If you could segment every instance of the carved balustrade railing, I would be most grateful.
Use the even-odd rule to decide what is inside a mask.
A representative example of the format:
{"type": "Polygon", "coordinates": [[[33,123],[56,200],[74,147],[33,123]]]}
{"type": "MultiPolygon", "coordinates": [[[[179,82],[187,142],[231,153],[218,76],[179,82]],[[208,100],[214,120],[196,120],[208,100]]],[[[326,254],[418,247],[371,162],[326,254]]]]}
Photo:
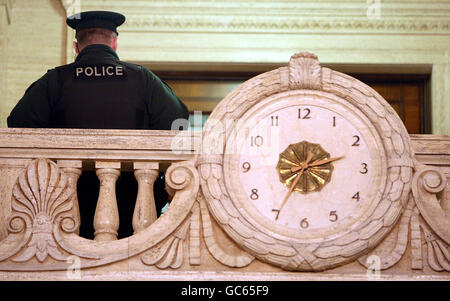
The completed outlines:
{"type": "MultiPolygon", "coordinates": [[[[79,259],[81,269],[106,266],[126,259],[139,258],[139,264],[148,267],[177,269],[183,266],[185,271],[195,270],[207,257],[205,270],[244,267],[255,261],[255,257],[234,245],[219,228],[209,214],[209,209],[200,192],[200,179],[197,169],[197,151],[201,142],[202,132],[178,131],[89,130],[52,129],[0,129],[0,273],[28,271],[55,271],[66,270],[73,261],[67,260],[73,256],[79,259]],[[100,182],[100,190],[94,220],[95,238],[91,240],[79,236],[80,217],[76,185],[81,174],[86,169],[95,170],[100,182]],[[116,180],[122,171],[132,171],[138,183],[138,190],[132,223],[134,235],[117,240],[117,231],[120,223],[115,193],[116,180]],[[152,188],[159,171],[164,171],[166,176],[166,188],[173,198],[166,212],[157,219],[152,188]]],[[[392,251],[389,256],[384,256],[381,269],[387,269],[396,264],[405,252],[410,227],[412,269],[423,269],[421,245],[427,244],[429,251],[427,260],[434,271],[448,271],[448,245],[443,241],[448,241],[448,217],[440,215],[450,211],[450,190],[447,183],[450,176],[450,136],[410,135],[416,159],[412,194],[418,207],[411,202],[399,224],[398,231],[387,237],[380,248],[392,251]],[[425,240],[420,239],[422,229],[425,240]]],[[[361,267],[366,265],[364,256],[359,259],[361,267]]],[[[261,268],[256,266],[254,272],[261,268]]],[[[265,268],[272,271],[274,267],[265,268]]]]}
{"type": "Polygon", "coordinates": [[[201,133],[184,131],[84,130],[49,129],[0,129],[0,265],[7,270],[56,270],[64,268],[68,255],[76,255],[85,260],[83,266],[98,265],[128,257],[134,252],[140,252],[163,239],[169,228],[178,226],[189,212],[190,207],[182,207],[186,203],[193,203],[199,186],[193,160],[201,133]],[[84,169],[94,169],[100,182],[100,189],[93,222],[96,237],[92,240],[79,237],[80,215],[77,192],[77,182],[84,169]],[[134,236],[118,240],[117,233],[120,224],[116,195],[116,181],[122,171],[133,171],[138,184],[138,188],[132,223],[134,236]],[[157,217],[153,192],[153,185],[160,171],[166,171],[166,184],[173,203],[178,203],[156,222],[157,217]]]}

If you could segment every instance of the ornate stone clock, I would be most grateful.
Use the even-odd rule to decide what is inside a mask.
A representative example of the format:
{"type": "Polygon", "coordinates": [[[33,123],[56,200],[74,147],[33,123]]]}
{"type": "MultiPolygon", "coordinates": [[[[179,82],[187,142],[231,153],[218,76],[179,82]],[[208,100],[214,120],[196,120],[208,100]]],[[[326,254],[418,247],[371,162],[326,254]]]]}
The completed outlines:
{"type": "Polygon", "coordinates": [[[400,119],[386,101],[368,86],[348,76],[320,66],[314,54],[302,53],[292,57],[289,66],[265,73],[246,82],[226,98],[212,114],[206,126],[200,161],[201,187],[213,215],[229,236],[246,251],[262,260],[289,270],[324,270],[350,261],[366,253],[379,243],[392,228],[404,210],[409,196],[413,164],[408,135],[400,119]]]}

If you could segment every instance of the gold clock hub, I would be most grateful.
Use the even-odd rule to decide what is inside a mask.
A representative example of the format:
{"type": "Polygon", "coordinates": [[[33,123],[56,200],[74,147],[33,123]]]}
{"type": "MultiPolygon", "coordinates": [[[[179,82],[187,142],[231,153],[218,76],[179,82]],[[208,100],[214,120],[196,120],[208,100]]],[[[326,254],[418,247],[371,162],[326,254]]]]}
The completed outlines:
{"type": "Polygon", "coordinates": [[[303,141],[298,143],[289,145],[280,155],[276,168],[279,174],[280,180],[283,184],[295,191],[305,193],[316,191],[320,191],[330,180],[333,169],[330,159],[330,154],[327,152],[318,144],[311,143],[307,141],[303,141]]]}

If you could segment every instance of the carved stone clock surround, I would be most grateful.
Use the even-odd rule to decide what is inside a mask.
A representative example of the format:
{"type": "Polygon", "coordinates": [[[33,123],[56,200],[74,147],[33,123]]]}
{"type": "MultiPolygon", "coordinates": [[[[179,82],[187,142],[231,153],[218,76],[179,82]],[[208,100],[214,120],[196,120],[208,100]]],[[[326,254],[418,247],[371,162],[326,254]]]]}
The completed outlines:
{"type": "Polygon", "coordinates": [[[227,233],[241,246],[250,253],[260,259],[290,270],[324,270],[351,261],[362,253],[373,248],[392,228],[404,209],[408,199],[412,174],[413,160],[408,135],[401,121],[387,102],[373,90],[360,82],[345,75],[320,66],[316,57],[311,54],[304,53],[292,56],[289,66],[265,73],[248,81],[229,94],[216,108],[210,117],[214,122],[207,122],[204,129],[203,153],[208,154],[202,159],[199,171],[202,178],[202,190],[214,216],[227,233]],[[263,231],[248,223],[248,217],[240,213],[238,203],[234,200],[241,197],[232,190],[237,186],[231,185],[233,177],[226,169],[228,151],[220,148],[234,141],[229,137],[233,135],[233,131],[222,126],[232,120],[245,119],[244,114],[261,102],[269,102],[270,97],[297,90],[306,91],[298,94],[298,98],[306,97],[307,92],[321,98],[321,91],[339,96],[358,108],[368,117],[382,140],[382,144],[374,148],[386,154],[387,165],[382,161],[373,163],[387,173],[381,174],[381,180],[387,183],[382,187],[379,203],[373,208],[360,225],[335,239],[324,238],[329,235],[323,232],[324,242],[305,244],[301,238],[297,243],[292,236],[288,239],[270,235],[268,230],[263,231]],[[219,157],[223,156],[223,165],[218,163],[206,164],[212,155],[219,157]],[[216,173],[226,175],[222,178],[213,177],[208,169],[217,168],[216,173]],[[403,174],[400,179],[396,174],[403,174]]]}

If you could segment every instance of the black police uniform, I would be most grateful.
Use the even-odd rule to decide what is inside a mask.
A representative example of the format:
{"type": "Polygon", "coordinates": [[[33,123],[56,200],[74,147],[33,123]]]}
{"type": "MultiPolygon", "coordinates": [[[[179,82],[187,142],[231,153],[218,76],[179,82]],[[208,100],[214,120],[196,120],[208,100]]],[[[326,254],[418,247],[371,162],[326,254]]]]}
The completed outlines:
{"type": "MultiPolygon", "coordinates": [[[[187,120],[189,115],[187,108],[166,84],[145,67],[121,61],[116,53],[111,47],[101,44],[94,44],[86,47],[79,53],[74,63],[52,69],[28,88],[7,119],[8,127],[53,128],[137,129],[170,130],[173,121],[181,118],[187,120]]],[[[98,193],[99,182],[94,172],[83,172],[78,184],[81,218],[80,235],[89,238],[93,238],[93,229],[92,225],[98,193]]],[[[137,184],[132,173],[122,173],[117,182],[117,195],[120,219],[119,238],[132,234],[131,222],[137,191],[137,184]]],[[[117,13],[93,11],[67,18],[67,24],[77,30],[95,27],[101,27],[116,31],[116,27],[124,22],[125,17],[117,13]]],[[[161,177],[155,182],[155,198],[158,211],[166,203],[167,195],[164,189],[164,183],[161,177]]]]}
{"type": "Polygon", "coordinates": [[[135,129],[149,129],[170,130],[173,120],[180,118],[187,119],[189,114],[186,107],[165,83],[145,67],[120,61],[115,51],[107,45],[98,44],[85,47],[78,55],[74,63],[52,69],[28,88],[25,94],[12,111],[7,120],[9,127],[73,128],[135,129]]]}

